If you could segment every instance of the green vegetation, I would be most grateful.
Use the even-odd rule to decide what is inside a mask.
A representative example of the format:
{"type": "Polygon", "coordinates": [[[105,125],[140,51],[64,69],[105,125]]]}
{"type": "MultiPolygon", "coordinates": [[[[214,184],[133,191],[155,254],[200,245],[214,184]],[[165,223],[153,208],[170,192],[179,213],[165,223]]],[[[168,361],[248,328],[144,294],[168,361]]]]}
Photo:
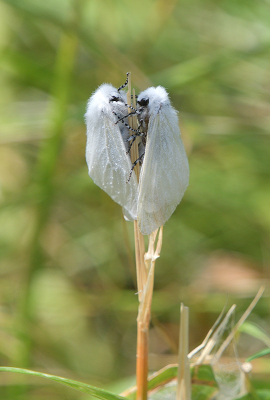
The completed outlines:
{"type": "MultiPolygon", "coordinates": [[[[270,4],[266,1],[141,0],[130,2],[115,0],[0,0],[0,121],[0,365],[42,371],[105,388],[117,381],[116,394],[131,385],[119,381],[135,374],[137,303],[133,254],[133,225],[123,222],[121,209],[90,180],[84,158],[85,138],[84,114],[87,100],[95,89],[105,81],[119,87],[125,80],[127,71],[131,71],[132,83],[138,92],[152,85],[161,85],[167,88],[174,106],[179,112],[181,131],[190,162],[190,185],[180,205],[165,226],[161,258],[157,261],[150,342],[150,369],[157,370],[169,363],[177,352],[180,300],[190,307],[190,349],[200,343],[224,306],[229,291],[229,305],[236,301],[238,317],[244,311],[263,280],[268,282],[270,223],[270,102],[270,4]]],[[[90,397],[60,386],[21,375],[0,372],[0,398],[6,400],[85,399],[90,397]]],[[[239,357],[246,359],[265,348],[270,328],[269,299],[267,291],[249,318],[251,324],[264,328],[265,335],[255,335],[256,329],[244,329],[238,338],[239,357]]],[[[266,394],[270,363],[268,355],[253,361],[255,386],[266,394]]]]}

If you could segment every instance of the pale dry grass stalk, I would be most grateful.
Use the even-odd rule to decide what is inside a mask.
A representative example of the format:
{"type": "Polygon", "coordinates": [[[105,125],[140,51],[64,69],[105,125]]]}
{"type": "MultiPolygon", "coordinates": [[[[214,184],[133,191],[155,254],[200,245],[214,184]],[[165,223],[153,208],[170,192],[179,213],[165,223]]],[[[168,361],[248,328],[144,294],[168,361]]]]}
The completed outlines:
{"type": "Polygon", "coordinates": [[[217,352],[213,358],[211,363],[214,364],[219,359],[234,337],[237,331],[247,318],[258,302],[262,295],[266,287],[262,286],[259,290],[255,297],[252,301],[247,309],[239,320],[235,325],[230,334],[222,344],[217,352]]]}
{"type": "Polygon", "coordinates": [[[224,308],[223,310],[215,323],[206,336],[201,345],[200,345],[188,354],[189,359],[193,358],[199,351],[202,351],[200,355],[197,360],[193,364],[192,362],[193,366],[198,365],[205,363],[215,364],[233,339],[237,331],[247,318],[258,302],[261,297],[263,293],[265,288],[262,286],[259,290],[247,309],[236,324],[234,326],[230,333],[227,337],[222,343],[215,355],[211,357],[211,353],[213,349],[217,344],[221,336],[236,308],[236,304],[232,305],[226,314],[223,319],[224,312],[224,308]]]}
{"type": "MultiPolygon", "coordinates": [[[[137,354],[136,369],[137,391],[137,400],[147,400],[148,366],[148,352],[149,330],[149,326],[151,314],[151,307],[153,291],[155,261],[159,256],[162,244],[162,227],[151,234],[149,237],[148,251],[145,253],[144,237],[138,227],[137,221],[134,221],[134,229],[135,251],[136,265],[137,281],[139,304],[139,308],[137,320],[137,354]],[[158,230],[159,232],[157,242],[155,246],[158,230]]],[[[131,77],[129,73],[127,100],[128,104],[132,104],[135,109],[136,107],[135,91],[133,89],[133,103],[131,103],[131,77]]],[[[131,161],[133,162],[138,159],[138,138],[137,138],[131,149],[131,161]]],[[[136,116],[129,116],[129,125],[134,129],[136,129],[138,125],[136,116]]],[[[139,182],[140,167],[138,162],[134,169],[134,170],[139,182]]]]}
{"type": "Polygon", "coordinates": [[[189,308],[183,305],[182,302],[180,312],[180,325],[179,342],[178,365],[178,376],[177,385],[176,400],[191,400],[191,381],[189,360],[188,356],[189,340],[189,308]]]}
{"type": "MultiPolygon", "coordinates": [[[[159,230],[158,240],[155,249],[155,241],[157,236],[158,230],[155,231],[149,235],[149,245],[147,253],[144,254],[143,274],[144,272],[148,278],[143,283],[142,291],[139,297],[139,308],[137,320],[137,363],[136,367],[137,389],[137,400],[147,400],[147,388],[148,366],[148,350],[149,328],[151,313],[151,307],[153,292],[154,280],[155,260],[159,257],[162,244],[162,234],[163,230],[161,226],[159,230]]],[[[138,227],[135,220],[135,231],[138,231],[138,227]]],[[[137,269],[143,267],[140,264],[137,269]]]]}
{"type": "MultiPolygon", "coordinates": [[[[224,306],[222,311],[217,319],[214,324],[209,331],[201,344],[191,351],[188,355],[189,359],[192,359],[195,354],[196,354],[203,349],[204,349],[213,333],[219,325],[219,324],[223,317],[224,316],[227,304],[227,301],[224,306]]],[[[196,363],[193,365],[197,365],[198,364],[197,360],[196,363]]]]}
{"type": "Polygon", "coordinates": [[[231,306],[231,307],[227,313],[222,321],[214,332],[213,334],[205,344],[205,346],[201,354],[195,364],[195,365],[199,365],[204,363],[205,359],[209,356],[211,352],[216,345],[219,339],[222,332],[223,332],[227,325],[236,308],[235,304],[231,306]]]}
{"type": "MultiPolygon", "coordinates": [[[[195,354],[201,351],[201,354],[193,365],[200,365],[204,363],[216,364],[217,362],[233,339],[238,329],[244,322],[258,302],[264,291],[264,287],[261,287],[249,306],[239,320],[234,326],[228,337],[224,340],[215,354],[211,357],[211,353],[213,349],[217,344],[230,319],[235,311],[236,305],[232,305],[224,317],[225,307],[215,323],[206,336],[201,345],[188,354],[188,328],[189,324],[188,317],[188,308],[181,304],[181,318],[180,329],[178,367],[178,379],[176,400],[190,400],[191,392],[190,366],[189,361],[195,354]]],[[[246,362],[246,364],[241,365],[242,377],[242,384],[241,391],[244,395],[248,392],[249,380],[246,378],[249,372],[250,364],[246,362]]]]}

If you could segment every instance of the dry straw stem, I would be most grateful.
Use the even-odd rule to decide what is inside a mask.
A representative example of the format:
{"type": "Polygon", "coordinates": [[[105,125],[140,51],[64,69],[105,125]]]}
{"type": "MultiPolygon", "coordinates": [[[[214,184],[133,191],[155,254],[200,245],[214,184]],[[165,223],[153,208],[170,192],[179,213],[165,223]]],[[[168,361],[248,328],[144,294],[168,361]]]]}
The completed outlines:
{"type": "MultiPolygon", "coordinates": [[[[137,221],[134,221],[135,250],[136,264],[137,279],[139,302],[141,298],[143,290],[147,277],[144,262],[144,255],[145,251],[144,240],[143,236],[139,230],[138,227],[137,221]]],[[[138,139],[137,137],[131,148],[130,154],[132,163],[139,158],[138,147],[138,139]]],[[[132,74],[128,73],[128,85],[127,100],[128,104],[131,104],[131,75],[132,74]]],[[[129,116],[129,124],[133,129],[137,129],[138,125],[136,116],[129,116]]],[[[139,164],[138,162],[134,169],[134,171],[139,182],[140,168],[139,164]]],[[[133,90],[133,107],[136,108],[135,92],[133,90]]],[[[133,110],[130,108],[129,113],[133,110]]],[[[131,130],[131,136],[133,133],[131,130]]]]}
{"type": "MultiPolygon", "coordinates": [[[[148,349],[149,327],[151,312],[151,307],[154,283],[155,260],[159,257],[162,244],[162,238],[163,226],[159,230],[158,240],[155,249],[155,241],[157,236],[158,230],[155,231],[149,235],[149,246],[148,251],[144,256],[145,261],[144,268],[147,275],[147,279],[142,289],[142,294],[140,298],[139,310],[137,320],[137,366],[136,370],[137,384],[137,400],[147,400],[147,388],[148,366],[148,349]]],[[[138,228],[136,223],[135,228],[135,233],[138,228]]]]}
{"type": "Polygon", "coordinates": [[[211,365],[215,364],[233,339],[236,333],[239,328],[244,322],[256,305],[261,297],[263,293],[265,288],[261,287],[249,306],[237,323],[236,323],[231,332],[228,336],[224,341],[216,353],[213,357],[209,356],[214,347],[217,343],[222,333],[227,325],[230,318],[235,310],[236,306],[234,303],[223,319],[224,312],[224,308],[220,315],[215,323],[206,336],[201,345],[200,345],[188,354],[188,358],[190,359],[196,354],[200,351],[203,350],[199,357],[193,365],[198,365],[208,361],[211,357],[211,365]],[[222,318],[223,318],[222,322],[219,324],[222,318]]]}
{"type": "MultiPolygon", "coordinates": [[[[227,301],[224,306],[222,311],[217,319],[214,324],[209,331],[206,336],[202,343],[194,349],[188,354],[189,359],[190,359],[201,350],[204,349],[207,344],[209,340],[209,339],[222,319],[226,309],[227,303],[227,301]]],[[[198,362],[195,363],[198,364],[198,362]]]]}
{"type": "MultiPolygon", "coordinates": [[[[220,321],[223,315],[224,309],[218,319],[218,323],[216,322],[207,335],[201,346],[200,346],[188,355],[190,359],[198,351],[204,348],[200,356],[194,365],[199,365],[206,361],[210,362],[210,365],[215,365],[218,361],[230,343],[233,339],[236,333],[239,328],[244,322],[258,302],[262,295],[264,291],[264,287],[261,287],[249,306],[237,323],[234,326],[230,333],[213,356],[210,355],[214,347],[218,342],[232,315],[235,311],[236,305],[233,305],[229,310],[220,324],[216,327],[220,321]]],[[[241,388],[241,395],[245,395],[247,393],[251,390],[248,375],[251,365],[248,363],[241,365],[241,377],[242,381],[241,388]]]]}
{"type": "MultiPolygon", "coordinates": [[[[149,235],[149,246],[146,254],[145,251],[144,238],[138,227],[137,221],[134,221],[134,232],[135,246],[136,268],[139,303],[139,308],[137,322],[137,359],[136,368],[137,390],[137,400],[147,400],[148,356],[149,324],[150,323],[152,296],[153,294],[154,276],[155,260],[159,257],[162,244],[162,227],[160,227],[156,247],[155,246],[158,230],[149,235]]],[[[137,137],[131,149],[131,161],[133,162],[138,159],[138,139],[137,137]]],[[[129,124],[133,129],[137,129],[138,125],[136,115],[129,117],[129,124]]],[[[129,72],[127,99],[128,104],[131,104],[131,76],[129,72]]],[[[134,169],[139,182],[140,167],[138,162],[134,169]]],[[[135,92],[133,89],[133,107],[136,108],[135,92]]],[[[130,108],[128,112],[132,112],[130,108]]]]}
{"type": "MultiPolygon", "coordinates": [[[[137,349],[136,370],[137,392],[137,400],[147,400],[147,388],[148,366],[148,339],[149,335],[147,330],[142,322],[137,321],[137,349]]],[[[137,282],[139,302],[141,301],[144,285],[146,281],[146,271],[144,263],[144,255],[145,251],[143,234],[139,231],[137,221],[134,221],[134,230],[135,250],[136,264],[137,282]]],[[[131,149],[131,162],[133,163],[138,157],[138,150],[137,137],[131,149]]],[[[128,104],[131,104],[131,76],[129,72],[127,99],[128,104]]],[[[137,121],[136,116],[129,117],[129,124],[133,129],[137,129],[137,121]]],[[[139,165],[138,162],[134,169],[134,170],[139,181],[139,165]]],[[[133,106],[135,98],[134,93],[133,94],[133,106]]],[[[130,108],[128,112],[132,112],[130,108]]]]}
{"type": "Polygon", "coordinates": [[[182,302],[180,312],[181,317],[180,322],[179,344],[178,367],[178,378],[177,387],[176,400],[191,400],[191,383],[190,368],[188,356],[189,338],[189,308],[183,305],[182,302]]]}
{"type": "MultiPolygon", "coordinates": [[[[201,344],[193,350],[187,355],[188,341],[188,308],[181,305],[181,318],[179,350],[179,360],[177,399],[185,399],[185,397],[179,398],[178,392],[182,389],[183,385],[190,385],[189,364],[186,359],[191,360],[197,353],[203,349],[205,349],[199,359],[194,363],[190,363],[194,366],[204,363],[207,364],[212,364],[217,361],[233,338],[237,330],[246,319],[256,305],[263,293],[264,289],[265,288],[261,287],[254,299],[232,330],[230,334],[224,342],[212,360],[210,354],[220,337],[235,309],[235,305],[232,306],[224,317],[226,305],[226,303],[221,313],[201,344]]],[[[250,363],[245,363],[241,365],[242,377],[242,386],[241,393],[243,395],[251,390],[250,383],[248,376],[252,368],[250,363]]],[[[161,374],[165,370],[177,366],[177,364],[172,364],[153,374],[151,378],[161,374]]],[[[127,397],[136,390],[136,386],[122,393],[122,396],[127,397]]],[[[173,375],[166,383],[170,382],[174,377],[173,375]]],[[[190,393],[187,387],[186,394],[190,393]]]]}
{"type": "Polygon", "coordinates": [[[155,261],[160,255],[162,244],[162,237],[163,227],[153,232],[149,235],[149,244],[147,253],[144,254],[145,267],[147,274],[147,279],[143,289],[142,297],[141,297],[138,316],[138,322],[145,324],[146,326],[149,325],[150,319],[151,305],[153,292],[154,280],[155,261]],[[157,236],[159,230],[159,233],[157,241],[156,248],[155,247],[155,243],[157,236]]]}
{"type": "Polygon", "coordinates": [[[239,328],[244,322],[252,311],[260,299],[265,289],[266,288],[262,286],[259,290],[255,297],[245,312],[239,320],[235,325],[230,334],[222,344],[217,352],[213,358],[211,362],[211,364],[213,364],[218,361],[218,360],[221,356],[234,337],[236,333],[239,328]]]}
{"type": "MultiPolygon", "coordinates": [[[[217,343],[220,336],[226,327],[230,318],[234,312],[236,307],[235,303],[229,310],[220,324],[213,334],[211,338],[209,338],[209,334],[207,336],[209,339],[207,341],[203,341],[205,342],[205,346],[200,356],[196,362],[195,365],[199,365],[203,363],[209,356],[214,347],[217,343]]],[[[213,332],[213,329],[210,330],[213,332]]]]}

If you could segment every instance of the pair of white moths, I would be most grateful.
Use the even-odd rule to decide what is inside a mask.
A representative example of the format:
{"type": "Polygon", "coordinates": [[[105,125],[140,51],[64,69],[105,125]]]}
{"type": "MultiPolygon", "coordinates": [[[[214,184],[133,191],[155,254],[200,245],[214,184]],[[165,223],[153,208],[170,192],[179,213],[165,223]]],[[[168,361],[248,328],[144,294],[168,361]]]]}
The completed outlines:
{"type": "Polygon", "coordinates": [[[134,172],[132,173],[132,165],[129,153],[132,136],[127,123],[128,117],[128,111],[126,94],[120,87],[118,90],[109,84],[102,84],[92,95],[89,99],[85,116],[87,130],[86,159],[90,176],[96,184],[106,192],[116,202],[122,206],[125,218],[129,220],[138,220],[139,228],[143,235],[148,235],[166,222],[170,217],[181,200],[188,185],[189,179],[189,170],[188,161],[181,137],[176,110],[172,107],[166,90],[162,86],[151,87],[140,93],[137,99],[137,108],[134,112],[138,119],[139,129],[132,137],[139,136],[141,140],[139,147],[140,161],[142,165],[139,183],[134,172]]]}

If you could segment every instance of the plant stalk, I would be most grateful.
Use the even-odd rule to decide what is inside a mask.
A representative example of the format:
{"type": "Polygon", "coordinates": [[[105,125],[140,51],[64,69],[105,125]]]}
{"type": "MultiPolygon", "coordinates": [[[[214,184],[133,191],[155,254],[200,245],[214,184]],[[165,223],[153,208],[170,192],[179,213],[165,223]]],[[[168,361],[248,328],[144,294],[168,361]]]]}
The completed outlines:
{"type": "MultiPolygon", "coordinates": [[[[148,366],[148,347],[149,325],[146,321],[139,321],[139,317],[137,320],[137,348],[136,369],[137,391],[137,400],[147,400],[147,388],[148,366]]],[[[144,238],[139,230],[137,221],[134,221],[134,230],[135,250],[136,266],[137,280],[138,296],[140,304],[142,300],[143,292],[147,278],[146,270],[144,262],[145,247],[144,242],[144,238]]],[[[131,149],[131,163],[138,159],[138,151],[137,138],[131,149]]],[[[128,104],[131,104],[131,78],[129,73],[127,98],[128,104]]],[[[133,129],[137,129],[137,121],[136,116],[132,117],[129,117],[129,124],[133,129]]],[[[134,169],[137,178],[139,182],[140,167],[138,163],[134,169]]],[[[136,108],[135,94],[133,90],[133,107],[136,108]]],[[[148,319],[150,321],[150,313],[148,319]]]]}
{"type": "Polygon", "coordinates": [[[180,324],[179,347],[179,353],[178,360],[179,358],[177,391],[176,400],[191,400],[191,385],[190,368],[188,356],[189,338],[189,309],[181,303],[181,312],[180,310],[181,317],[180,324]]]}
{"type": "MultiPolygon", "coordinates": [[[[154,282],[154,275],[155,261],[159,256],[162,243],[162,226],[160,229],[156,246],[155,246],[158,230],[150,234],[149,237],[148,251],[145,253],[144,237],[139,229],[137,221],[134,221],[134,229],[135,249],[136,265],[137,281],[139,304],[139,308],[137,320],[137,350],[136,369],[137,391],[137,400],[147,400],[148,366],[148,354],[149,328],[151,313],[151,307],[154,282]]],[[[136,140],[131,149],[131,163],[138,159],[138,137],[136,140]]],[[[128,104],[131,104],[131,82],[130,75],[129,73],[127,99],[128,104]]],[[[137,129],[137,120],[136,116],[129,117],[129,124],[133,129],[137,129]]],[[[134,169],[134,170],[139,182],[140,168],[138,162],[134,169]]],[[[133,89],[133,107],[136,108],[135,92],[133,89]]]]}

